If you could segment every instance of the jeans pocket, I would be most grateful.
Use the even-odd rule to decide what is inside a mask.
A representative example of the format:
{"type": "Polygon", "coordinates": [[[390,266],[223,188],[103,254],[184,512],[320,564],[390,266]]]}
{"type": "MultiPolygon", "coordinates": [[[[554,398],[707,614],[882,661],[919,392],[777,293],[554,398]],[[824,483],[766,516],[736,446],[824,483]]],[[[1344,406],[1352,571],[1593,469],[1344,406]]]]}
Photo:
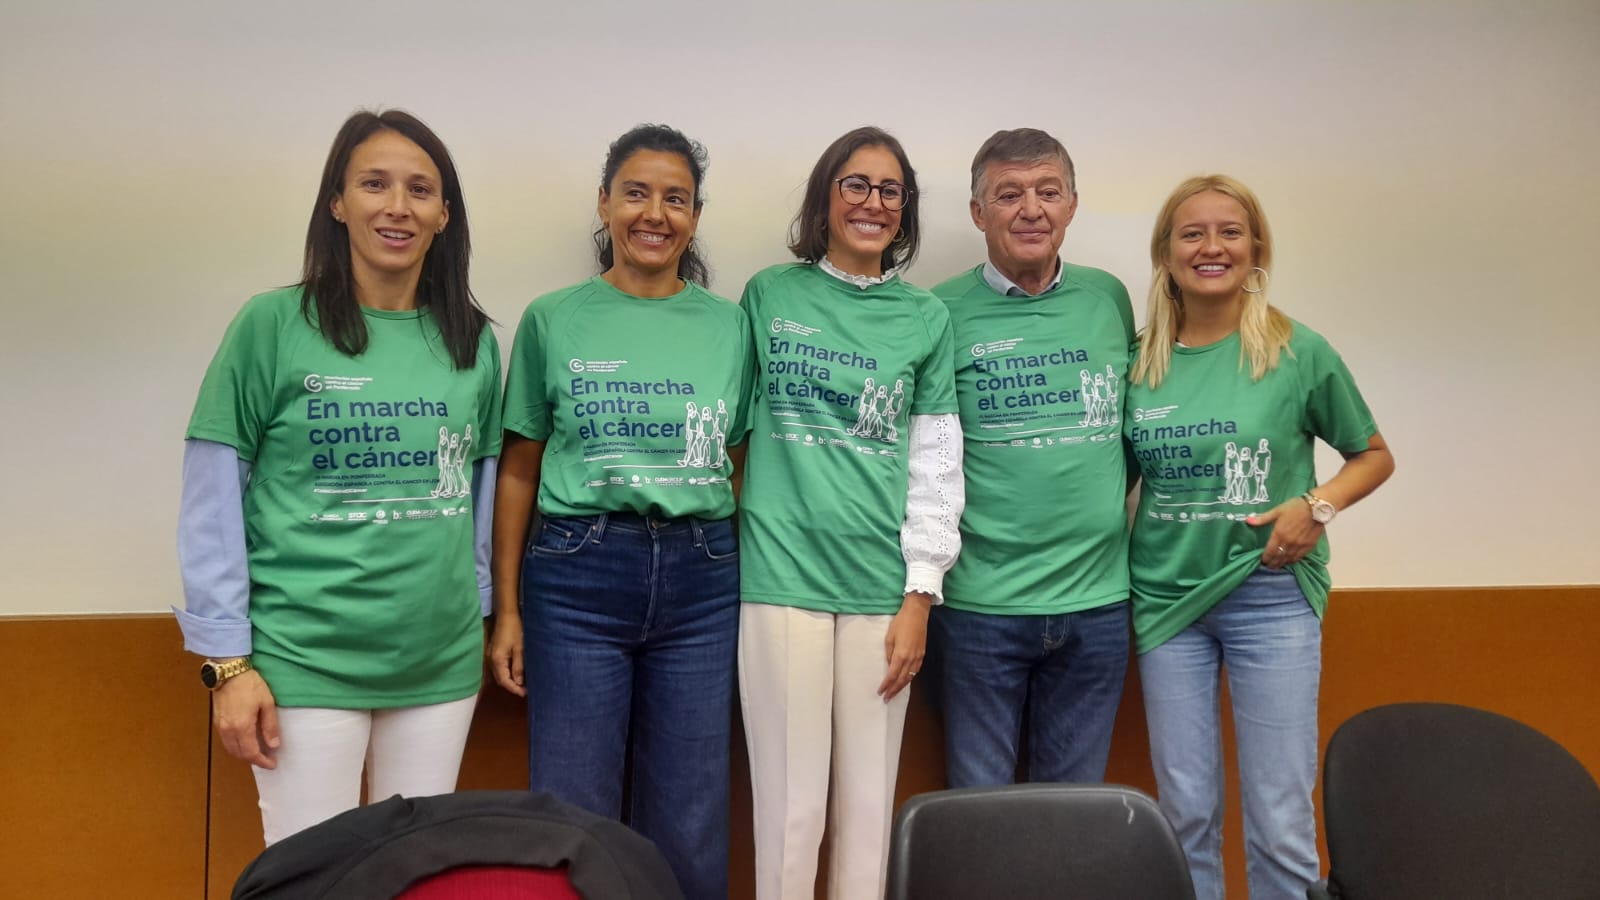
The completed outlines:
{"type": "Polygon", "coordinates": [[[714,561],[723,561],[738,558],[738,544],[730,518],[719,520],[703,521],[698,523],[699,544],[707,559],[714,561]]]}
{"type": "Polygon", "coordinates": [[[546,556],[573,556],[585,547],[592,532],[592,524],[583,519],[559,517],[542,519],[538,533],[528,547],[531,554],[546,556]]]}

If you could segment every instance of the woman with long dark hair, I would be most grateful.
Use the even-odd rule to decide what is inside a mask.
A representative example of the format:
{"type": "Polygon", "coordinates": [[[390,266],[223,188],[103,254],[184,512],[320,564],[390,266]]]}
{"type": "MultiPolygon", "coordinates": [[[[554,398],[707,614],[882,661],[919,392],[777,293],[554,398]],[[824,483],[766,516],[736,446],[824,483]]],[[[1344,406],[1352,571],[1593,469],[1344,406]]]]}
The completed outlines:
{"type": "Polygon", "coordinates": [[[207,372],[187,432],[179,547],[187,609],[177,611],[187,648],[207,657],[201,677],[211,691],[216,729],[227,752],[254,765],[267,844],[358,804],[364,767],[372,798],[453,791],[481,677],[482,618],[488,602],[486,556],[490,495],[500,431],[499,348],[467,281],[470,246],[466,207],[451,156],[433,131],[406,112],[356,113],[341,127],[328,154],[308,229],[302,282],[251,298],[234,320],[207,372]]]}
{"type": "Polygon", "coordinates": [[[751,339],[743,310],[705,289],[708,273],[694,236],[704,201],[705,150],[670,127],[642,124],[616,139],[607,155],[598,190],[596,246],[600,275],[533,301],[517,330],[507,384],[504,449],[499,472],[494,548],[496,622],[488,653],[496,681],[528,701],[530,786],[602,815],[623,819],[659,846],[689,898],[727,897],[728,761],[738,610],[738,553],[733,524],[735,479],[743,459],[751,339]],[[630,748],[632,781],[623,783],[630,748]]]}

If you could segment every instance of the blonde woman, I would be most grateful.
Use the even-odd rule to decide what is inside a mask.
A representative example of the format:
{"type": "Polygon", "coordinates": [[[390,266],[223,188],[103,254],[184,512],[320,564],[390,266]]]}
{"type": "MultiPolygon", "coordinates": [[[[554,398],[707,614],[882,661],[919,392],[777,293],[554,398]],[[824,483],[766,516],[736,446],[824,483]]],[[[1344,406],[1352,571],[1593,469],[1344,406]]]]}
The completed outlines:
{"type": "Polygon", "coordinates": [[[1148,318],[1129,380],[1125,429],[1145,481],[1133,532],[1130,562],[1136,642],[1160,802],[1184,845],[1199,900],[1222,900],[1225,886],[1220,854],[1223,784],[1218,682],[1227,672],[1238,750],[1251,900],[1298,899],[1319,875],[1312,798],[1318,756],[1317,705],[1321,664],[1321,618],[1329,592],[1327,531],[1337,512],[1370,494],[1393,473],[1392,457],[1343,360],[1322,337],[1269,304],[1267,296],[1272,260],[1271,231],[1254,193],[1233,178],[1217,175],[1188,179],[1165,201],[1151,240],[1153,275],[1148,318]],[[1331,479],[1317,481],[1312,447],[1319,438],[1339,451],[1346,460],[1331,479]],[[1261,492],[1239,487],[1249,477],[1249,450],[1230,453],[1234,447],[1260,447],[1257,456],[1273,460],[1261,492]]]}

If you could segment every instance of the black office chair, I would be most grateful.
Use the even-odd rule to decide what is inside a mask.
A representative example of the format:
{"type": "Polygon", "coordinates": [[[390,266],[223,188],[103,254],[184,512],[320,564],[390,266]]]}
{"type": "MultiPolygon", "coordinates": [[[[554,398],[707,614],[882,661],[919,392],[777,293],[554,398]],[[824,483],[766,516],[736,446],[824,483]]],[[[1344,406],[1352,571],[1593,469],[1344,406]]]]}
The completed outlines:
{"type": "Polygon", "coordinates": [[[1532,728],[1504,716],[1468,707],[1433,703],[1406,703],[1375,708],[1354,716],[1337,729],[1330,740],[1325,759],[1323,801],[1330,867],[1329,880],[1308,890],[1310,900],[1430,900],[1595,900],[1600,897],[1600,788],[1583,766],[1559,744],[1532,728]]]}
{"type": "Polygon", "coordinates": [[[1172,829],[1153,800],[1135,789],[1112,785],[1024,784],[1008,786],[955,789],[916,795],[903,806],[893,824],[887,876],[887,900],[972,900],[976,898],[1006,898],[1010,900],[1195,900],[1184,854],[1172,829]]]}

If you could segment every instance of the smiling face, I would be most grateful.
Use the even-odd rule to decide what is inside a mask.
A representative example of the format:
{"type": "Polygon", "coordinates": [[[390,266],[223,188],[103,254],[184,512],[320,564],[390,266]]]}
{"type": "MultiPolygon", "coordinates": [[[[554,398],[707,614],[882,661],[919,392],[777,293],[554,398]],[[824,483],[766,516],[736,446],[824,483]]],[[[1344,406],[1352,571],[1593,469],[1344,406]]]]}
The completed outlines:
{"type": "Polygon", "coordinates": [[[676,153],[640,149],[627,158],[619,167],[610,184],[599,192],[598,213],[612,240],[614,265],[603,276],[620,289],[638,296],[665,296],[678,290],[678,263],[693,239],[700,213],[693,176],[686,159],[676,153]]]}
{"type": "Polygon", "coordinates": [[[347,228],[353,269],[360,297],[360,286],[409,280],[413,293],[431,242],[446,226],[450,214],[443,198],[439,169],[420,146],[395,131],[383,130],[372,135],[352,151],[340,192],[330,203],[331,213],[347,228]]]}
{"type": "Polygon", "coordinates": [[[1167,266],[1186,303],[1192,300],[1230,301],[1242,299],[1245,280],[1256,263],[1255,244],[1246,211],[1236,199],[1217,191],[1203,191],[1182,202],[1175,211],[1172,230],[1167,245],[1167,266]]]}
{"type": "MultiPolygon", "coordinates": [[[[830,202],[828,214],[828,260],[846,273],[873,276],[882,275],[882,255],[894,240],[901,223],[902,210],[889,210],[882,203],[881,190],[872,190],[860,205],[852,205],[843,197],[836,183],[830,186],[830,202]]],[[[872,185],[880,186],[886,183],[904,184],[904,173],[894,154],[886,146],[874,145],[856,150],[832,176],[835,180],[854,175],[863,177],[872,185]]]]}
{"type": "Polygon", "coordinates": [[[972,199],[970,209],[974,223],[985,236],[990,261],[1014,283],[1026,274],[1047,279],[1054,275],[1057,257],[1067,228],[1076,210],[1077,201],[1059,159],[1032,162],[995,161],[986,165],[977,197],[972,199]]]}

